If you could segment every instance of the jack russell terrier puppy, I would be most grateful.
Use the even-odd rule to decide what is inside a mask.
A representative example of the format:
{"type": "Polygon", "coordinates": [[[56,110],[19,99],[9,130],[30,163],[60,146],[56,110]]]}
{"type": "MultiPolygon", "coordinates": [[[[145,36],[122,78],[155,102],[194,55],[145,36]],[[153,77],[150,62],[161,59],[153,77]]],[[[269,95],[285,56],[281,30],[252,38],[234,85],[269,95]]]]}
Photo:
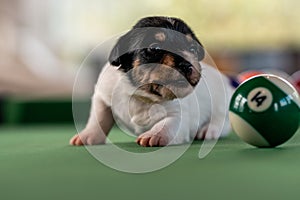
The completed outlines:
{"type": "Polygon", "coordinates": [[[201,61],[206,56],[202,45],[188,25],[178,18],[162,17],[147,17],[142,19],[127,33],[119,38],[109,55],[108,62],[100,74],[92,99],[92,103],[89,120],[84,130],[70,139],[70,145],[95,145],[104,143],[114,123],[121,124],[129,132],[137,136],[136,142],[140,145],[145,147],[162,146],[173,144],[183,144],[198,139],[217,139],[221,136],[225,136],[230,130],[230,124],[228,118],[228,106],[233,90],[229,80],[215,68],[201,61]]]}

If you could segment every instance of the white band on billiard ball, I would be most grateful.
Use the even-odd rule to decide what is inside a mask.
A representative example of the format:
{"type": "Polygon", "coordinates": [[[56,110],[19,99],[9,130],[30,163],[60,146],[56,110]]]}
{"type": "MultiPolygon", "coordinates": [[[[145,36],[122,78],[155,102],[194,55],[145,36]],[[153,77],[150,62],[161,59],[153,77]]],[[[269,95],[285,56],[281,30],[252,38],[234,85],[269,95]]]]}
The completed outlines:
{"type": "Polygon", "coordinates": [[[229,112],[229,116],[231,123],[232,127],[235,131],[235,132],[241,139],[249,144],[259,147],[267,147],[271,146],[267,140],[253,127],[246,121],[238,115],[233,112],[229,112]]]}

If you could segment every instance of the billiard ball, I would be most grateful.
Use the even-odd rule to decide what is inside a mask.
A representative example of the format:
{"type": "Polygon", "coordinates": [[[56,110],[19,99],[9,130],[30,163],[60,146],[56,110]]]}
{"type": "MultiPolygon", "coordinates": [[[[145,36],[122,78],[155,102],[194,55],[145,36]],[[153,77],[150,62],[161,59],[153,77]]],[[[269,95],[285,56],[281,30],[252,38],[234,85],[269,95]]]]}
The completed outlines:
{"type": "Polygon", "coordinates": [[[230,104],[229,111],[229,117],[233,130],[241,139],[250,144],[259,147],[275,147],[282,144],[292,137],[299,128],[300,112],[300,102],[299,95],[294,87],[289,82],[282,78],[275,75],[265,74],[252,77],[240,85],[233,94],[230,104]]]}
{"type": "Polygon", "coordinates": [[[262,71],[266,74],[270,74],[278,76],[286,80],[288,80],[290,76],[289,74],[282,70],[269,68],[267,68],[262,71]]]}
{"type": "Polygon", "coordinates": [[[240,82],[238,83],[242,83],[252,77],[257,75],[264,74],[264,72],[259,70],[249,70],[241,73],[237,76],[237,80],[240,82]]]}
{"type": "Polygon", "coordinates": [[[291,76],[291,81],[294,86],[295,86],[298,91],[299,94],[300,92],[300,70],[296,72],[291,76]]]}

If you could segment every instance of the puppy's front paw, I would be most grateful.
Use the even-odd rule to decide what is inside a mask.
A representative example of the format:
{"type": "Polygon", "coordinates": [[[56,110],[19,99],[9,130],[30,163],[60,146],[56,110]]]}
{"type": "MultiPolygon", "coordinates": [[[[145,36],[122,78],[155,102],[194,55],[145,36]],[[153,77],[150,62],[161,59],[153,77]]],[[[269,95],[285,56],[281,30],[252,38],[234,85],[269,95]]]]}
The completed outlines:
{"type": "Polygon", "coordinates": [[[158,131],[158,132],[151,130],[144,133],[139,136],[138,137],[136,141],[139,145],[146,147],[164,146],[168,145],[169,141],[169,138],[167,134],[162,130],[158,131]]]}
{"type": "Polygon", "coordinates": [[[199,129],[197,134],[196,139],[207,140],[215,140],[219,138],[220,136],[220,129],[215,125],[211,124],[207,124],[205,125],[201,128],[199,129]]]}
{"type": "Polygon", "coordinates": [[[105,136],[100,134],[101,133],[90,132],[92,131],[83,130],[82,132],[73,136],[70,140],[70,145],[78,146],[87,145],[94,145],[106,143],[105,142],[106,137],[105,136]]]}

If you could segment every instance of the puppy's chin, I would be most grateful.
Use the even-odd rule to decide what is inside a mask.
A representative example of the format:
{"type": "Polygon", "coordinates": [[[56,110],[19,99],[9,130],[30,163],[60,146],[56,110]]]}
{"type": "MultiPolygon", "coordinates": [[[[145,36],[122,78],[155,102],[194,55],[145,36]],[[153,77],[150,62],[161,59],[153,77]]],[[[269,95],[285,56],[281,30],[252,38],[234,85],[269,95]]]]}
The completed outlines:
{"type": "Polygon", "coordinates": [[[182,81],[178,81],[179,83],[168,84],[166,85],[161,85],[157,83],[152,83],[146,84],[138,88],[134,94],[134,96],[138,99],[147,103],[161,103],[166,101],[170,101],[179,98],[183,98],[190,94],[193,90],[192,86],[182,81]]]}

